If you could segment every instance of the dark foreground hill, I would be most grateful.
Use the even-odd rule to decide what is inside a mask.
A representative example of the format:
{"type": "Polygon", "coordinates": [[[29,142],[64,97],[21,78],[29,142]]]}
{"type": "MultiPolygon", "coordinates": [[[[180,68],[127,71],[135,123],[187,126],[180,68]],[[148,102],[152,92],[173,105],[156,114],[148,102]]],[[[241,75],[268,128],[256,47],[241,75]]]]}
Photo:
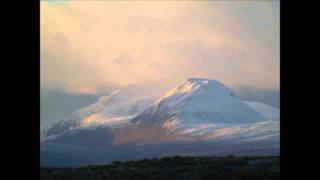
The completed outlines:
{"type": "Polygon", "coordinates": [[[123,180],[202,180],[276,180],[280,179],[280,159],[278,156],[260,157],[236,157],[232,156],[222,157],[184,157],[177,156],[158,159],[145,159],[137,161],[124,161],[126,162],[115,161],[110,164],[104,165],[87,166],[76,168],[41,168],[40,175],[42,180],[123,180]]]}

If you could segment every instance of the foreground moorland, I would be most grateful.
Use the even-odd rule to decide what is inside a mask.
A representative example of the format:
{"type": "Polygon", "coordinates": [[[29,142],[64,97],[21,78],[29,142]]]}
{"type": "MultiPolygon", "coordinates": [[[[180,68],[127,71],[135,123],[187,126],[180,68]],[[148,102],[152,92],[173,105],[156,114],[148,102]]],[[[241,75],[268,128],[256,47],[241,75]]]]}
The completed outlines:
{"type": "Polygon", "coordinates": [[[173,157],[167,157],[159,159],[145,159],[137,161],[125,161],[123,162],[117,161],[104,165],[98,165],[86,166],[75,168],[41,168],[40,174],[41,180],[150,180],[148,179],[157,180],[236,180],[273,180],[280,179],[280,159],[278,156],[262,157],[236,157],[232,156],[222,157],[186,157],[177,156],[173,157]]]}

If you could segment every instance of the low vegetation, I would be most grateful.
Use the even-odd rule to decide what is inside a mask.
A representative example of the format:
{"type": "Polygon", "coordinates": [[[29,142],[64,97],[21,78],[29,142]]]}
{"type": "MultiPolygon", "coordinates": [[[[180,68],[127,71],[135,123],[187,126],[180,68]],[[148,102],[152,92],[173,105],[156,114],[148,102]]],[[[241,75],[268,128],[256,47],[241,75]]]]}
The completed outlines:
{"type": "Polygon", "coordinates": [[[174,157],[167,157],[159,159],[145,159],[137,161],[124,161],[126,162],[115,161],[106,165],[97,165],[74,168],[41,168],[40,175],[42,180],[276,180],[280,179],[280,160],[278,156],[266,157],[236,157],[232,156],[222,157],[186,157],[176,156],[174,157]]]}

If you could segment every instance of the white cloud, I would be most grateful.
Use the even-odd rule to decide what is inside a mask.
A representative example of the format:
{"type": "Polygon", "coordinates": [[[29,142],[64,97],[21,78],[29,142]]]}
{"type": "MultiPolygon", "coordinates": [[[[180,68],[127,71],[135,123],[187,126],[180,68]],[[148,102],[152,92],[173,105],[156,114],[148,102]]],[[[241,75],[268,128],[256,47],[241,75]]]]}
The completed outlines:
{"type": "Polygon", "coordinates": [[[246,1],[236,2],[208,1],[195,2],[189,1],[179,2],[173,1],[145,2],[79,1],[69,1],[69,3],[49,5],[45,2],[41,2],[41,79],[42,86],[60,88],[70,92],[89,93],[96,93],[97,89],[107,86],[121,86],[149,81],[163,81],[178,82],[190,76],[198,76],[221,80],[230,86],[250,86],[267,89],[279,89],[279,9],[278,2],[262,2],[246,1]]]}

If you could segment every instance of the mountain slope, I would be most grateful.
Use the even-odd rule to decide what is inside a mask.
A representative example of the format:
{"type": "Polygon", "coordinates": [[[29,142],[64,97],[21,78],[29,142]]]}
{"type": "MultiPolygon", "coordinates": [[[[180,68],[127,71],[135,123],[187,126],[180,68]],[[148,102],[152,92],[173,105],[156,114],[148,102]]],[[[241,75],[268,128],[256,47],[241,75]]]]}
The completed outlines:
{"type": "Polygon", "coordinates": [[[99,127],[105,127],[109,128],[114,126],[118,126],[127,123],[130,119],[138,114],[144,110],[152,104],[155,99],[155,97],[160,95],[164,90],[158,87],[147,84],[131,86],[118,90],[108,96],[103,96],[99,98],[96,102],[90,105],[80,109],[74,112],[63,120],[62,120],[55,124],[46,131],[43,135],[43,140],[57,139],[58,137],[69,134],[74,134],[74,132],[78,132],[84,130],[93,130],[99,127]]]}
{"type": "Polygon", "coordinates": [[[263,103],[251,101],[244,101],[244,102],[256,111],[268,119],[272,119],[276,120],[280,118],[280,111],[279,109],[263,103]]]}
{"type": "Polygon", "coordinates": [[[259,122],[266,119],[260,114],[243,102],[234,92],[218,81],[195,78],[191,78],[176,87],[172,89],[156,100],[156,102],[150,107],[132,120],[132,122],[140,125],[140,126],[152,123],[156,123],[179,124],[184,126],[207,123],[246,123],[259,122]]]}
{"type": "Polygon", "coordinates": [[[125,159],[138,159],[144,157],[158,157],[162,155],[189,154],[223,154],[227,153],[238,154],[277,154],[279,147],[279,110],[261,103],[244,101],[230,89],[218,81],[198,78],[190,78],[163,94],[157,87],[139,86],[133,86],[117,91],[109,96],[102,97],[95,103],[75,112],[62,121],[51,127],[44,135],[45,137],[42,142],[43,146],[50,145],[42,150],[42,155],[50,153],[50,159],[55,159],[54,154],[50,149],[64,156],[71,156],[67,148],[74,146],[79,155],[76,159],[85,164],[83,154],[96,155],[103,158],[98,162],[112,160],[112,154],[116,155],[120,153],[124,154],[125,159]],[[56,144],[61,148],[51,148],[56,144]],[[108,152],[107,157],[103,152],[108,152]]]}
{"type": "Polygon", "coordinates": [[[155,143],[173,141],[184,139],[195,139],[190,134],[184,132],[189,132],[195,129],[204,132],[212,129],[212,127],[229,126],[233,124],[242,124],[260,122],[267,119],[258,113],[242,101],[234,92],[218,81],[196,78],[190,78],[175,88],[170,90],[159,98],[147,109],[132,119],[130,125],[125,128],[121,128],[115,131],[115,136],[114,143],[119,144],[134,143],[142,144],[155,143]]]}

